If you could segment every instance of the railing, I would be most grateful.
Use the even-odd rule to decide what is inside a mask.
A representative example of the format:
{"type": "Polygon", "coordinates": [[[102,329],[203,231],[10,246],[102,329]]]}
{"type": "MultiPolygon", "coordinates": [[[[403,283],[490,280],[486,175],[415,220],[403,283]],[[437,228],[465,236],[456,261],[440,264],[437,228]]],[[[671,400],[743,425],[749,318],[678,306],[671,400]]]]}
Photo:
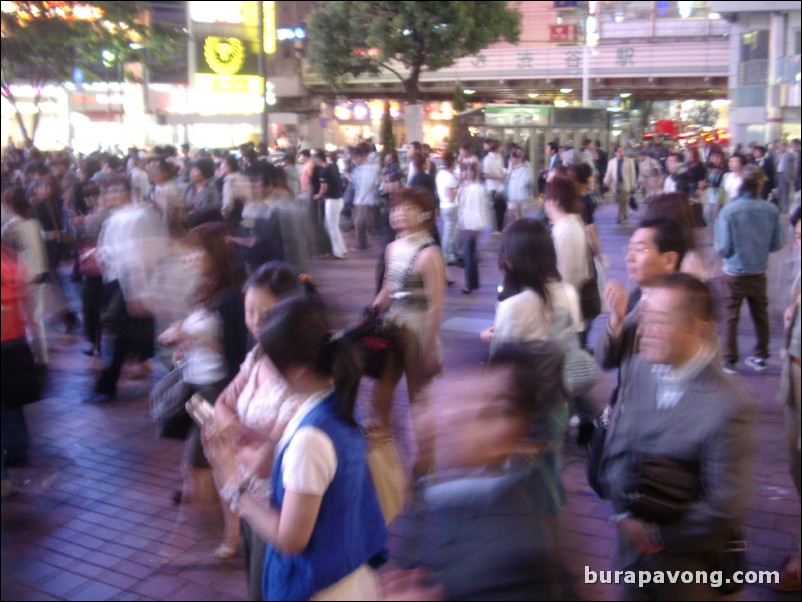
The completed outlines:
{"type": "Polygon", "coordinates": [[[768,85],[768,79],[769,61],[765,59],[756,59],[758,60],[744,61],[739,66],[739,83],[741,87],[760,86],[768,85]]]}

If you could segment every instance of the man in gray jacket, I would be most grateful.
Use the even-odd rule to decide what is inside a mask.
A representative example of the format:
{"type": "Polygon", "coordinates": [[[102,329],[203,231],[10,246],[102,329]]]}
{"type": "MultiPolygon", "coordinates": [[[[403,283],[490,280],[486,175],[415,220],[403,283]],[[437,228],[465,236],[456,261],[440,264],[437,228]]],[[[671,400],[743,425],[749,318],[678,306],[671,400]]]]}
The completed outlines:
{"type": "Polygon", "coordinates": [[[726,546],[738,538],[751,486],[751,467],[754,451],[753,431],[754,409],[740,383],[724,374],[717,359],[716,330],[711,292],[701,281],[680,272],[657,279],[641,303],[639,324],[640,346],[628,377],[621,384],[619,401],[615,407],[601,460],[601,478],[612,502],[618,534],[618,565],[624,571],[649,571],[651,583],[625,584],[624,599],[682,600],[705,600],[723,598],[721,574],[726,546]],[[636,476],[645,455],[679,463],[698,476],[698,493],[688,502],[675,522],[668,522],[632,504],[632,492],[642,490],[642,481],[636,476]],[[664,577],[670,571],[694,571],[693,584],[654,577],[661,571],[664,577]]]}

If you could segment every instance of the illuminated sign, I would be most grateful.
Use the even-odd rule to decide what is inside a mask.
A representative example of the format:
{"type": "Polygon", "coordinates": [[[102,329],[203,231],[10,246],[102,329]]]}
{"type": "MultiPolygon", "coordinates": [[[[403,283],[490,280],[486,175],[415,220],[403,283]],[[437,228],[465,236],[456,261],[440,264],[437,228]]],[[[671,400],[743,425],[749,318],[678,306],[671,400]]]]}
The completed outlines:
{"type": "MultiPolygon", "coordinates": [[[[360,100],[352,101],[340,102],[333,104],[333,114],[335,118],[340,121],[344,121],[357,120],[361,121],[382,119],[384,112],[385,101],[381,100],[372,100],[370,101],[360,100]]],[[[397,120],[402,118],[401,104],[397,101],[391,99],[390,104],[390,115],[392,120],[397,120]]]]}
{"type": "Polygon", "coordinates": [[[196,74],[194,84],[194,88],[191,95],[191,107],[195,112],[205,115],[230,114],[259,114],[263,108],[262,79],[256,76],[245,76],[241,75],[229,76],[202,74],[196,74]]]}
{"type": "Polygon", "coordinates": [[[208,36],[196,42],[196,73],[223,75],[258,75],[258,42],[254,40],[245,40],[240,38],[217,36],[208,36]]]}
{"type": "Polygon", "coordinates": [[[275,1],[265,1],[263,4],[263,20],[264,30],[263,49],[266,54],[274,54],[276,51],[276,26],[275,1]]]}
{"type": "Polygon", "coordinates": [[[210,36],[205,39],[203,48],[205,61],[214,73],[221,75],[236,75],[241,69],[245,61],[246,53],[244,45],[241,41],[235,38],[223,38],[214,36],[210,36]]]}
{"type": "Polygon", "coordinates": [[[225,2],[193,1],[189,2],[190,14],[193,21],[203,23],[244,24],[245,22],[243,6],[246,2],[229,0],[225,2]]]}
{"type": "Polygon", "coordinates": [[[281,28],[277,30],[276,36],[279,41],[293,40],[297,39],[300,40],[305,38],[306,34],[304,28],[300,27],[294,28],[281,28]]]}

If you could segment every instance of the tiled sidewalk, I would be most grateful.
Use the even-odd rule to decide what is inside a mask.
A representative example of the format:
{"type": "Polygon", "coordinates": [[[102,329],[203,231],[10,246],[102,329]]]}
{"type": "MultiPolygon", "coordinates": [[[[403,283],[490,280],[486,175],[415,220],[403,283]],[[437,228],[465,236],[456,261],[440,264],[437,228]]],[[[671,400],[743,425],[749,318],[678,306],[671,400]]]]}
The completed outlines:
{"type": "MultiPolygon", "coordinates": [[[[147,390],[161,372],[142,382],[122,382],[118,401],[96,407],[82,402],[94,381],[78,339],[54,333],[52,342],[54,348],[47,397],[25,409],[32,440],[30,467],[10,470],[19,493],[2,502],[2,561],[1,596],[3,600],[238,600],[247,597],[241,559],[213,563],[210,554],[216,542],[179,520],[179,509],[171,502],[171,494],[180,487],[179,463],[182,443],[157,438],[147,411],[147,390]]],[[[754,479],[755,487],[747,522],[752,570],[776,570],[799,540],[799,502],[788,474],[782,409],[773,402],[780,370],[775,357],[764,374],[744,373],[744,381],[759,406],[759,450],[754,479]]],[[[566,567],[573,575],[575,595],[582,600],[612,599],[617,593],[608,586],[586,586],[582,582],[585,564],[593,570],[611,569],[614,544],[609,505],[597,499],[584,480],[584,453],[571,442],[567,445],[564,474],[569,501],[562,518],[566,567]]],[[[482,246],[482,289],[470,296],[461,296],[462,270],[449,267],[449,277],[458,282],[448,293],[443,339],[447,373],[481,365],[487,349],[477,338],[478,331],[491,323],[498,273],[494,265],[498,239],[487,238],[482,246]]],[[[340,262],[315,262],[309,267],[321,291],[334,306],[341,326],[353,321],[372,296],[376,252],[368,252],[340,262]]],[[[614,226],[615,209],[605,205],[598,214],[602,244],[611,259],[610,279],[625,280],[620,252],[634,226],[614,226]]],[[[780,346],[779,317],[787,292],[784,282],[772,287],[773,351],[780,346]]],[[[789,280],[794,256],[784,251],[772,259],[772,274],[789,280]]],[[[777,595],[768,586],[748,586],[743,599],[790,600],[798,597],[777,595]]],[[[741,327],[742,350],[752,346],[752,325],[745,312],[741,327]]],[[[612,380],[606,376],[593,395],[600,404],[608,397],[612,380]]],[[[399,402],[404,396],[403,386],[398,391],[399,402]]]]}

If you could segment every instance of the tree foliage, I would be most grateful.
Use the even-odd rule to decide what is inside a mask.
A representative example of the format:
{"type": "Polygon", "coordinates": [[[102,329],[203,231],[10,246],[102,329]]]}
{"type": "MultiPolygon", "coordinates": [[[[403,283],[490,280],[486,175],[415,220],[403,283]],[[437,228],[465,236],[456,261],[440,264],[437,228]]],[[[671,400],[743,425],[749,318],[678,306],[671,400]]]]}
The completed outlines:
{"type": "Polygon", "coordinates": [[[335,90],[349,76],[358,76],[388,71],[396,75],[403,84],[409,101],[416,102],[420,96],[419,80],[423,71],[435,71],[452,65],[460,58],[472,55],[501,39],[514,43],[518,41],[521,29],[521,15],[503,2],[476,1],[472,2],[433,1],[421,2],[388,1],[331,1],[311,13],[307,22],[310,63],[335,90]]]}
{"type": "Polygon", "coordinates": [[[185,43],[185,33],[160,24],[149,24],[145,14],[147,3],[118,1],[82,3],[74,2],[40,2],[15,2],[16,12],[2,12],[2,54],[0,61],[2,68],[2,95],[15,107],[17,120],[27,143],[32,143],[38,126],[38,108],[44,84],[59,85],[71,80],[76,67],[81,69],[87,81],[119,80],[123,63],[140,62],[145,65],[157,65],[175,52],[176,47],[185,43]],[[12,83],[29,83],[34,89],[34,119],[29,132],[19,111],[11,87],[12,83]],[[105,50],[107,58],[102,59],[105,50]]]}

